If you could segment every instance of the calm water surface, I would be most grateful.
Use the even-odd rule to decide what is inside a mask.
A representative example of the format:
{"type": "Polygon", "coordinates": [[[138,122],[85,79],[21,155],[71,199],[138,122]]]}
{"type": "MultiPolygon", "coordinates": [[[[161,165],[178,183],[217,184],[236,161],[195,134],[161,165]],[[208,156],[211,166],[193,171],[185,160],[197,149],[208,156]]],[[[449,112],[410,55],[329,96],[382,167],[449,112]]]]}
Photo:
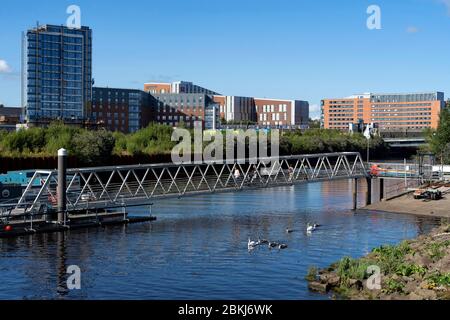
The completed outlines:
{"type": "MultiPolygon", "coordinates": [[[[325,267],[346,255],[358,257],[368,253],[373,248],[382,244],[392,244],[428,231],[438,223],[434,220],[396,214],[364,213],[353,214],[351,210],[351,181],[337,181],[246,192],[201,196],[189,198],[158,201],[153,208],[153,214],[159,219],[155,222],[134,225],[75,231],[64,234],[39,235],[11,240],[0,240],[0,299],[253,299],[328,299],[328,297],[309,292],[304,278],[310,265],[325,267]],[[82,290],[65,292],[57,288],[66,281],[65,269],[70,265],[78,265],[82,271],[82,290]],[[251,252],[247,251],[247,239],[259,237],[288,244],[288,249],[280,251],[261,247],[251,252]],[[307,222],[316,222],[324,226],[308,237],[305,231],[307,222]],[[284,231],[288,227],[299,231],[289,234],[284,231]]],[[[138,215],[148,214],[148,208],[133,208],[130,212],[138,215]]]]}

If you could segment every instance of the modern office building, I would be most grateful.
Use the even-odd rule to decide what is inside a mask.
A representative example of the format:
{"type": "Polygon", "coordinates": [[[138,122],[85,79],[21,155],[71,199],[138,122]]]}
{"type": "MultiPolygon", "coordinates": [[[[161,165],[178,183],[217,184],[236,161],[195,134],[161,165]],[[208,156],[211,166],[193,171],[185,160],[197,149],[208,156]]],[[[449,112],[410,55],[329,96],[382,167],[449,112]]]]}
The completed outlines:
{"type": "Polygon", "coordinates": [[[166,83],[148,83],[144,84],[144,91],[148,92],[152,94],[164,94],[169,93],[176,94],[187,93],[191,93],[196,94],[196,93],[212,95],[220,95],[213,91],[197,85],[191,82],[183,81],[176,81],[178,82],[166,83]]]}
{"type": "Polygon", "coordinates": [[[92,112],[92,117],[97,124],[111,131],[118,131],[126,133],[134,132],[146,126],[153,121],[153,114],[156,107],[156,100],[149,94],[141,90],[127,89],[93,87],[92,112]]]}
{"type": "Polygon", "coordinates": [[[157,122],[177,126],[182,120],[188,127],[193,127],[193,121],[202,121],[205,127],[210,127],[211,122],[205,119],[206,114],[205,112],[208,108],[212,110],[218,109],[217,115],[220,120],[216,122],[224,121],[234,125],[245,124],[252,124],[263,127],[307,127],[309,118],[309,103],[305,101],[293,100],[267,99],[260,99],[252,97],[232,96],[226,96],[218,94],[212,91],[195,85],[190,82],[181,81],[172,83],[146,83],[144,86],[144,91],[148,92],[159,101],[155,116],[157,122]]]}
{"type": "Polygon", "coordinates": [[[336,129],[345,131],[349,130],[349,125],[352,124],[360,123],[361,119],[365,123],[370,123],[370,93],[367,93],[359,95],[355,95],[344,98],[328,99],[321,100],[321,119],[323,127],[327,129],[336,129]]]}
{"type": "Polygon", "coordinates": [[[200,93],[167,93],[163,94],[151,94],[157,101],[157,105],[155,111],[155,121],[159,123],[170,125],[175,127],[182,123],[184,123],[187,127],[194,128],[194,121],[200,121],[205,122],[205,108],[214,103],[212,99],[209,95],[200,93]]]}
{"type": "Polygon", "coordinates": [[[309,118],[309,103],[304,101],[246,97],[226,96],[214,96],[213,99],[220,107],[220,117],[226,121],[234,123],[245,122],[252,122],[261,127],[307,127],[309,118]]]}
{"type": "Polygon", "coordinates": [[[268,99],[264,98],[254,98],[258,125],[266,127],[294,127],[307,128],[309,121],[309,105],[308,101],[292,100],[268,99]]]}
{"type": "Polygon", "coordinates": [[[213,101],[219,105],[220,118],[228,122],[239,123],[248,122],[252,122],[256,123],[257,119],[256,115],[255,104],[254,98],[250,97],[228,96],[217,96],[213,96],[213,101]]]}
{"type": "Polygon", "coordinates": [[[421,131],[426,128],[431,128],[435,129],[438,128],[440,112],[445,105],[444,92],[428,92],[426,93],[390,94],[372,94],[370,98],[371,111],[370,122],[377,123],[380,130],[385,131],[404,129],[421,131]]]}
{"type": "Polygon", "coordinates": [[[215,103],[210,103],[212,104],[207,105],[205,109],[205,117],[204,126],[206,130],[217,130],[220,126],[220,118],[219,105],[215,103]]]}
{"type": "Polygon", "coordinates": [[[45,124],[53,120],[58,119],[71,123],[83,123],[89,118],[90,106],[92,94],[92,30],[86,26],[79,29],[71,29],[64,26],[48,25],[42,25],[27,31],[23,38],[22,94],[22,106],[25,118],[29,124],[45,124]]]}
{"type": "Polygon", "coordinates": [[[426,128],[438,128],[439,116],[442,109],[445,106],[444,93],[440,92],[430,92],[426,93],[386,94],[380,94],[376,93],[353,96],[347,98],[329,99],[322,100],[322,120],[324,128],[344,130],[348,130],[350,124],[360,122],[377,124],[380,131],[421,131],[426,128]]]}

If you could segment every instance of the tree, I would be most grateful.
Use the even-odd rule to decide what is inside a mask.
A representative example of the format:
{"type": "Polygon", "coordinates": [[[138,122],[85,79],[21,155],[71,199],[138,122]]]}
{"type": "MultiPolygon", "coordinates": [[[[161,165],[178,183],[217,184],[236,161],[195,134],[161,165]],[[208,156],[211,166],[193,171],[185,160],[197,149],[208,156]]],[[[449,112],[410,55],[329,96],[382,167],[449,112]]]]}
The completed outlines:
{"type": "Polygon", "coordinates": [[[450,150],[449,146],[450,142],[450,108],[445,108],[441,111],[438,129],[434,131],[429,131],[429,142],[431,151],[438,157],[441,157],[444,162],[448,163],[450,159],[450,150]]]}
{"type": "Polygon", "coordinates": [[[106,160],[111,156],[113,150],[115,145],[115,141],[114,137],[112,133],[105,130],[91,131],[84,130],[75,135],[73,139],[73,146],[74,152],[77,157],[83,161],[88,164],[99,163],[106,160]]]}
{"type": "Polygon", "coordinates": [[[321,127],[321,125],[320,120],[316,119],[311,119],[310,117],[309,122],[309,128],[312,129],[317,129],[321,127]]]}

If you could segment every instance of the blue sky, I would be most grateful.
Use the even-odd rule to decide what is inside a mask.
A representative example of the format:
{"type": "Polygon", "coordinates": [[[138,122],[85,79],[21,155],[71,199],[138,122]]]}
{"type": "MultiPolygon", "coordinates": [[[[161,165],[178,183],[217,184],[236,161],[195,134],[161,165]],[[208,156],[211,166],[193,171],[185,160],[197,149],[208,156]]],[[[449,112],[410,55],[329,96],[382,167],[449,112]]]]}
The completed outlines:
{"type": "Polygon", "coordinates": [[[0,102],[10,106],[20,105],[20,33],[37,23],[64,24],[67,18],[66,9],[70,4],[80,5],[82,12],[82,24],[90,26],[94,31],[94,77],[98,86],[142,88],[144,82],[185,80],[194,82],[227,95],[236,95],[309,100],[312,112],[316,116],[321,98],[345,96],[362,92],[399,92],[441,90],[450,95],[450,0],[226,0],[134,0],[122,1],[80,0],[60,1],[44,0],[36,1],[2,0],[0,6],[0,102]],[[366,27],[367,9],[372,3],[381,7],[382,30],[370,30],[366,27]]]}

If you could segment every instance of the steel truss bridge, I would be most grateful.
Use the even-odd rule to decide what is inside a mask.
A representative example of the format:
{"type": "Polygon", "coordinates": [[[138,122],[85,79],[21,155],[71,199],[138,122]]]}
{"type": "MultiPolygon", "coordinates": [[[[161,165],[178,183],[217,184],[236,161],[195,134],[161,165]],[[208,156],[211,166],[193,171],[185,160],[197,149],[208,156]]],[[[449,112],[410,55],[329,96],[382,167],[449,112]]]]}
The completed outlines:
{"type": "MultiPolygon", "coordinates": [[[[367,178],[368,173],[359,153],[354,152],[291,156],[274,158],[249,159],[231,162],[224,161],[180,164],[158,164],[70,169],[66,173],[67,184],[66,189],[67,211],[88,210],[144,205],[149,205],[156,199],[171,197],[181,197],[209,193],[230,192],[249,189],[266,188],[327,180],[367,178]]],[[[29,182],[18,202],[8,207],[18,214],[32,213],[41,210],[42,206],[57,209],[57,192],[58,170],[37,170],[29,182]]]]}

